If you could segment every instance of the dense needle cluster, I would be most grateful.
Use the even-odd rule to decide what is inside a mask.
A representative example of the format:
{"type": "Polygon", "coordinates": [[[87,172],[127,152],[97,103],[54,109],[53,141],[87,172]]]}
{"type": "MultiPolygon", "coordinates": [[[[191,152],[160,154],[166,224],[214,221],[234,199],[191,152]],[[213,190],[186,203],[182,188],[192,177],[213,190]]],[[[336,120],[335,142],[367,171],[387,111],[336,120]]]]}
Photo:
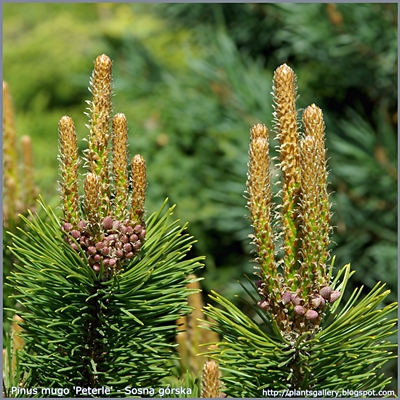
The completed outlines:
{"type": "Polygon", "coordinates": [[[262,123],[252,127],[249,154],[249,163],[247,187],[248,205],[254,233],[251,237],[256,248],[257,275],[261,278],[255,283],[261,298],[258,303],[259,307],[268,312],[277,323],[284,336],[292,339],[307,331],[316,332],[323,317],[326,305],[335,301],[340,297],[340,293],[330,288],[330,280],[327,266],[331,216],[329,198],[327,190],[327,171],[324,132],[325,127],[321,110],[314,104],[306,108],[303,114],[303,124],[304,132],[299,133],[296,106],[296,77],[292,69],[285,64],[276,69],[274,76],[275,128],[279,142],[279,162],[277,166],[281,173],[280,204],[273,204],[272,200],[268,129],[262,123]],[[276,247],[283,247],[283,259],[277,259],[276,247]]]}
{"type": "Polygon", "coordinates": [[[112,120],[112,126],[110,130],[111,98],[112,93],[111,74],[112,63],[108,56],[102,55],[95,60],[94,69],[90,83],[93,100],[89,102],[89,132],[88,147],[85,151],[85,166],[87,170],[83,184],[83,195],[81,201],[78,193],[79,171],[79,162],[76,132],[71,117],[64,116],[59,123],[60,155],[62,181],[60,183],[62,206],[64,215],[62,227],[66,240],[75,251],[85,255],[91,268],[98,274],[103,270],[102,279],[107,280],[115,273],[119,272],[124,262],[128,261],[137,256],[145,239],[146,232],[144,218],[145,211],[144,207],[146,188],[146,167],[144,159],[139,155],[134,156],[131,163],[131,173],[129,179],[127,149],[128,143],[127,122],[124,114],[116,114],[112,120]],[[109,158],[111,152],[111,163],[109,158]]]}

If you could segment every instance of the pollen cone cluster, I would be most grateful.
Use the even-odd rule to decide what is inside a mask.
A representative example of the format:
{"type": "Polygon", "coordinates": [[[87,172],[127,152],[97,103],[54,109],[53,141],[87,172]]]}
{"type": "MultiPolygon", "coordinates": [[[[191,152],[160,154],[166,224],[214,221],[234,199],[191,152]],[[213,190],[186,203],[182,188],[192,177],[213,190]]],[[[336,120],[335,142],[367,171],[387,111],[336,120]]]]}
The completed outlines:
{"type": "Polygon", "coordinates": [[[102,54],[94,61],[94,68],[89,87],[93,97],[88,103],[89,130],[88,147],[85,151],[84,166],[86,170],[83,180],[83,195],[79,196],[79,167],[81,163],[78,154],[77,137],[75,127],[71,118],[67,116],[62,117],[59,123],[59,157],[61,173],[60,191],[63,214],[63,224],[61,228],[67,241],[74,250],[87,259],[89,267],[104,280],[110,279],[114,273],[118,273],[124,263],[130,260],[138,254],[145,238],[145,223],[146,167],[144,159],[139,155],[133,157],[130,174],[128,168],[128,130],[125,115],[120,113],[111,118],[112,102],[112,62],[108,56],[102,54]]]}
{"type": "Polygon", "coordinates": [[[331,212],[327,187],[327,170],[324,132],[325,128],[322,111],[314,104],[305,109],[302,116],[303,133],[297,117],[296,102],[297,92],[296,77],[292,69],[285,64],[275,70],[274,79],[274,97],[275,107],[274,118],[276,135],[279,142],[279,158],[276,166],[280,172],[279,192],[280,202],[273,202],[271,191],[271,179],[269,151],[269,136],[267,128],[262,124],[251,127],[247,189],[248,206],[254,233],[251,237],[255,246],[257,275],[260,277],[256,284],[260,298],[258,305],[276,321],[283,335],[292,338],[307,331],[316,332],[324,314],[325,307],[339,298],[340,292],[330,289],[329,274],[327,268],[331,228],[330,223],[331,212]],[[279,249],[284,255],[278,260],[279,249]]]}

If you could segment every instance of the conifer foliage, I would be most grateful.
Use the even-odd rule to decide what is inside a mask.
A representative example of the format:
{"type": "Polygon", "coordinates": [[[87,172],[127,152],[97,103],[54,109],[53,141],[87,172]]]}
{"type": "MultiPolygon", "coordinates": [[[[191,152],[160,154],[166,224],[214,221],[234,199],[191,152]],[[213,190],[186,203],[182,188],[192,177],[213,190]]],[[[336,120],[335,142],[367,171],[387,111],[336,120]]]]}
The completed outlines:
{"type": "Polygon", "coordinates": [[[42,197],[39,202],[46,217],[30,214],[29,218],[22,218],[26,224],[24,235],[11,233],[13,242],[10,249],[17,259],[16,272],[11,273],[8,284],[16,290],[17,309],[13,310],[18,328],[12,334],[21,336],[25,343],[21,350],[14,349],[13,356],[18,358],[17,367],[7,369],[4,392],[6,396],[29,395],[33,397],[44,397],[39,388],[57,388],[70,389],[66,397],[76,397],[72,387],[97,388],[110,388],[108,392],[91,391],[93,395],[125,397],[124,388],[131,385],[140,388],[161,386],[162,378],[171,374],[172,361],[178,356],[174,351],[177,319],[190,313],[187,296],[197,291],[185,286],[197,279],[191,274],[201,267],[201,257],[192,260],[185,257],[194,241],[185,231],[186,227],[171,219],[174,207],[164,210],[167,200],[159,210],[147,217],[145,213],[146,171],[144,158],[138,154],[131,159],[129,172],[127,145],[128,141],[127,122],[124,114],[116,114],[111,121],[112,63],[108,56],[102,55],[95,60],[90,87],[93,98],[88,104],[89,128],[88,148],[85,153],[83,192],[80,196],[80,162],[73,119],[64,115],[59,122],[60,164],[61,172],[60,193],[63,214],[61,218],[47,206],[42,197]],[[16,382],[20,392],[14,393],[11,388],[16,382]]]}
{"type": "Polygon", "coordinates": [[[254,233],[250,236],[255,247],[256,280],[253,293],[244,286],[251,300],[249,305],[255,310],[257,318],[252,319],[221,295],[214,293],[210,297],[222,307],[205,306],[205,314],[215,322],[204,324],[222,336],[222,340],[212,345],[206,355],[219,363],[225,394],[234,397],[268,397],[272,396],[324,397],[327,390],[339,390],[334,397],[349,397],[348,391],[362,391],[369,396],[379,396],[378,391],[385,388],[391,379],[378,372],[381,366],[394,357],[389,350],[396,346],[384,339],[392,334],[396,320],[388,320],[387,316],[397,308],[397,303],[382,307],[382,302],[390,291],[383,291],[384,284],[379,283],[361,299],[361,288],[355,290],[346,304],[339,308],[348,280],[353,273],[348,264],[333,275],[333,261],[329,255],[331,205],[329,201],[325,141],[325,127],[321,110],[314,104],[305,109],[302,116],[303,128],[301,133],[295,104],[297,95],[296,78],[293,70],[284,63],[274,73],[275,131],[279,144],[279,159],[274,169],[280,171],[279,194],[278,199],[273,198],[271,186],[274,182],[269,154],[269,133],[265,125],[259,124],[251,127],[247,188],[247,204],[254,233]]]}

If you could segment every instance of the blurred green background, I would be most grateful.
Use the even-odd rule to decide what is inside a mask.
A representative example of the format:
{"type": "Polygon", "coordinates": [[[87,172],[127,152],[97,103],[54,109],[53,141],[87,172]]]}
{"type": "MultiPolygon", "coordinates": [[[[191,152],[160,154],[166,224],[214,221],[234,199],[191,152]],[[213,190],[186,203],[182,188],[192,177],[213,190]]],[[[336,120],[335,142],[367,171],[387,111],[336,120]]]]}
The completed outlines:
{"type": "Polygon", "coordinates": [[[207,255],[203,286],[206,292],[213,289],[230,298],[243,291],[236,280],[252,274],[249,239],[250,230],[244,196],[246,178],[249,131],[252,124],[261,122],[272,128],[273,112],[271,91],[273,72],[281,63],[288,63],[298,76],[299,109],[313,103],[321,107],[325,117],[335,231],[332,246],[338,268],[350,262],[356,271],[351,283],[372,288],[377,281],[385,281],[391,292],[388,301],[397,301],[397,4],[106,4],[68,4],[11,3],[3,5],[3,71],[13,97],[18,135],[29,134],[33,139],[36,182],[45,200],[54,207],[58,204],[57,122],[64,115],[70,115],[75,121],[82,151],[87,136],[85,108],[90,95],[87,89],[94,59],[103,52],[114,60],[114,111],[125,113],[128,121],[131,156],[139,152],[147,161],[149,181],[147,207],[149,213],[156,211],[167,196],[177,205],[176,216],[189,224],[189,231],[198,240],[192,255],[207,255]]]}

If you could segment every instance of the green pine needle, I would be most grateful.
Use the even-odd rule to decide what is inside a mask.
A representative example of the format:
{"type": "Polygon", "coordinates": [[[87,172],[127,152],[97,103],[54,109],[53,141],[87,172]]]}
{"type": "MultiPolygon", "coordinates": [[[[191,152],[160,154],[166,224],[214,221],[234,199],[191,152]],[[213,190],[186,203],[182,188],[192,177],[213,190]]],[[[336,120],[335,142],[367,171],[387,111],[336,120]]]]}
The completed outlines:
{"type": "Polygon", "coordinates": [[[171,219],[174,207],[164,211],[167,199],[158,212],[150,216],[146,222],[147,237],[139,257],[135,258],[110,280],[104,281],[90,267],[84,254],[75,252],[64,239],[60,228],[61,223],[52,210],[41,199],[40,204],[45,212],[45,218],[30,214],[28,218],[21,217],[26,225],[26,239],[11,233],[13,243],[10,249],[17,259],[16,271],[11,273],[8,284],[16,290],[15,298],[22,306],[12,311],[22,317],[23,338],[27,343],[20,352],[19,365],[24,377],[21,383],[23,387],[71,387],[75,385],[86,387],[112,387],[110,396],[120,396],[127,384],[132,383],[139,387],[156,386],[169,374],[177,355],[175,351],[176,319],[191,312],[186,299],[193,291],[185,287],[192,280],[188,276],[200,268],[202,257],[187,260],[186,255],[195,241],[185,231],[186,227],[171,219]]]}
{"type": "MultiPolygon", "coordinates": [[[[225,298],[215,293],[210,296],[220,307],[208,305],[205,309],[205,314],[216,322],[206,325],[206,327],[217,332],[222,336],[222,340],[216,344],[217,349],[212,348],[205,354],[218,362],[222,373],[222,379],[226,387],[223,392],[232,397],[263,397],[263,389],[284,390],[336,390],[340,388],[356,391],[385,389],[391,379],[379,373],[380,368],[389,360],[396,357],[392,352],[397,346],[384,339],[396,332],[396,319],[387,319],[388,315],[398,308],[396,303],[382,307],[383,302],[390,291],[383,291],[384,284],[378,283],[365,297],[359,300],[362,288],[355,290],[345,305],[339,311],[336,302],[329,308],[320,329],[313,337],[307,333],[292,343],[285,340],[273,326],[274,322],[263,317],[262,324],[258,324],[225,298]]],[[[351,275],[349,264],[337,272],[332,287],[343,292],[351,275]]],[[[256,309],[256,296],[250,296],[256,309]]]]}

